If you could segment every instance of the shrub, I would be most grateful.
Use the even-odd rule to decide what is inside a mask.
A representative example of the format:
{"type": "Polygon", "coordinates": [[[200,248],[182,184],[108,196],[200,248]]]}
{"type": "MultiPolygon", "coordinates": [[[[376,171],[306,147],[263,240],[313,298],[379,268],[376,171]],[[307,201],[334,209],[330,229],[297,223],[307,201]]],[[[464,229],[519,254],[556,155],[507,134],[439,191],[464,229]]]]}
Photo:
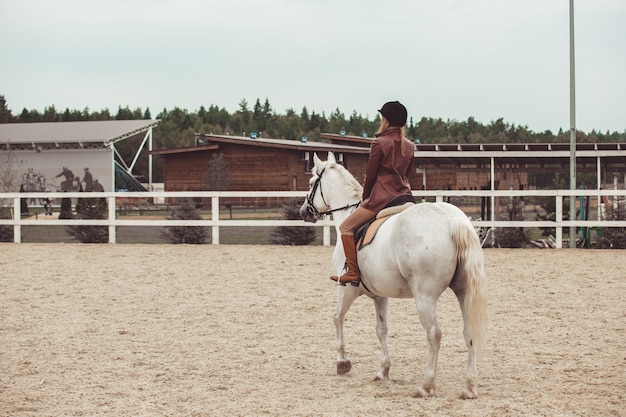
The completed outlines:
{"type": "Polygon", "coordinates": [[[59,219],[70,219],[74,218],[72,211],[71,203],[71,199],[69,198],[62,198],[61,201],[59,219]]]}
{"type": "MultiPolygon", "coordinates": [[[[599,239],[598,244],[599,247],[605,249],[626,249],[626,228],[620,227],[614,228],[604,228],[603,233],[603,237],[599,239]]],[[[615,220],[617,221],[626,220],[626,208],[623,203],[618,201],[614,206],[606,205],[607,220],[615,220]]]]}
{"type": "MultiPolygon", "coordinates": [[[[316,237],[316,232],[314,227],[306,226],[301,227],[297,226],[280,226],[273,231],[271,237],[271,243],[282,245],[290,245],[294,246],[307,245],[314,241],[316,237]]],[[[299,199],[290,199],[283,207],[283,214],[286,219],[291,220],[299,220],[301,217],[299,210],[301,203],[299,199]]]]}
{"type": "MultiPolygon", "coordinates": [[[[170,226],[163,229],[162,236],[173,244],[204,244],[207,236],[207,231],[205,227],[193,226],[170,226]]],[[[181,200],[179,205],[171,208],[170,213],[167,217],[168,220],[202,220],[199,210],[196,209],[195,202],[190,198],[186,198],[181,200]]]]}
{"type": "MultiPolygon", "coordinates": [[[[13,226],[7,225],[0,225],[0,242],[13,242],[14,238],[14,231],[13,226]]],[[[0,207],[0,219],[11,219],[12,217],[11,211],[6,207],[0,207]]]]}
{"type": "MultiPolygon", "coordinates": [[[[70,236],[82,243],[106,243],[109,241],[108,230],[108,226],[90,226],[79,225],[75,226],[67,226],[66,230],[70,236]]],[[[105,198],[81,198],[77,204],[80,208],[80,212],[78,212],[75,218],[80,219],[105,219],[107,216],[107,203],[105,198]]],[[[63,213],[63,202],[61,212],[63,213]]],[[[71,199],[62,199],[66,201],[71,199]]],[[[67,208],[64,209],[67,213],[67,208]]]]}
{"type": "MultiPolygon", "coordinates": [[[[502,228],[497,231],[495,240],[496,246],[506,248],[521,248],[525,246],[529,240],[525,233],[523,228],[502,228]]],[[[524,204],[523,200],[518,197],[514,197],[510,198],[506,197],[501,200],[505,213],[504,218],[511,221],[523,220],[523,212],[524,204]]]]}

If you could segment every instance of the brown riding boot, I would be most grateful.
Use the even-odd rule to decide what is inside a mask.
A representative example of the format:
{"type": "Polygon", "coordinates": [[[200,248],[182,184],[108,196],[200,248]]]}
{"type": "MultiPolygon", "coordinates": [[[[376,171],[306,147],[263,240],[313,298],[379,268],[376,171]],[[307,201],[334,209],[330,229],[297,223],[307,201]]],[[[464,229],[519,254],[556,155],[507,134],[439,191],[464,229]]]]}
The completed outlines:
{"type": "Polygon", "coordinates": [[[335,276],[331,276],[330,279],[336,281],[341,284],[347,283],[356,284],[357,286],[360,279],[360,274],[357,262],[357,254],[355,242],[353,235],[341,235],[341,240],[343,245],[345,256],[346,256],[347,272],[339,277],[335,276]]]}

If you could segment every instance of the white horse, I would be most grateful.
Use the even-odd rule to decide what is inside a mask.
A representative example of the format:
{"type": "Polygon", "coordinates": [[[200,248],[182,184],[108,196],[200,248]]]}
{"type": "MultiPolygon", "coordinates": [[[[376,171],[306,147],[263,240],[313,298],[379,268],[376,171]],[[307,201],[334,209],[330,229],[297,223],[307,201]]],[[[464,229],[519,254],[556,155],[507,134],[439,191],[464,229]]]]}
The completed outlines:
{"type": "MultiPolygon", "coordinates": [[[[422,383],[414,397],[434,396],[437,365],[441,335],[436,314],[437,300],[448,286],[453,290],[459,302],[464,322],[464,336],[468,349],[468,361],[466,385],[461,394],[461,399],[477,398],[477,375],[476,352],[484,344],[486,336],[486,278],[481,244],[471,223],[461,210],[449,203],[421,203],[412,206],[384,222],[373,241],[358,252],[358,259],[362,280],[359,286],[348,285],[338,286],[338,303],[334,318],[337,340],[337,374],[347,374],[352,367],[345,348],[343,330],[344,317],[355,299],[361,295],[367,295],[374,300],[377,320],[376,331],[381,347],[381,367],[374,380],[388,380],[391,361],[388,350],[388,298],[414,298],[421,323],[425,330],[428,344],[428,360],[422,383]]],[[[332,213],[338,236],[340,224],[360,202],[362,187],[346,169],[337,163],[333,154],[329,151],[327,161],[321,161],[315,154],[309,193],[299,212],[305,221],[315,222],[318,217],[332,213]]],[[[339,238],[333,254],[334,271],[340,276],[345,263],[345,255],[339,238]]]]}

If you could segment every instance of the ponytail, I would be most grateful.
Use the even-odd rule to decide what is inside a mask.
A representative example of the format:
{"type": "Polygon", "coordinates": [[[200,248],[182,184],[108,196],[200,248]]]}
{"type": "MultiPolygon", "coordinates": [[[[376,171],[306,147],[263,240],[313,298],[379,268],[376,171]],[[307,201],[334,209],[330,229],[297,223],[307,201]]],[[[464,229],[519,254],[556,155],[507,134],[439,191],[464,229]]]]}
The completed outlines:
{"type": "Polygon", "coordinates": [[[405,126],[403,126],[400,131],[400,135],[402,142],[401,153],[403,157],[407,157],[411,154],[410,153],[414,152],[414,148],[413,144],[406,136],[405,126]]]}

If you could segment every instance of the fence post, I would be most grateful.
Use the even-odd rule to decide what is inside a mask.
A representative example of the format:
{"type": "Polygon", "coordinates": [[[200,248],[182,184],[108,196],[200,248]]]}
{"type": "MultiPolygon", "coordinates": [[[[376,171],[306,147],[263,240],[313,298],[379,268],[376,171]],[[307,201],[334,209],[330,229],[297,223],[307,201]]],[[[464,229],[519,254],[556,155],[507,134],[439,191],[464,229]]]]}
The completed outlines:
{"type": "Polygon", "coordinates": [[[213,225],[212,228],[212,244],[219,245],[219,197],[216,195],[211,197],[212,209],[211,209],[213,225]]]}
{"type": "Polygon", "coordinates": [[[108,217],[109,225],[108,227],[109,243],[116,244],[116,227],[114,223],[116,215],[115,196],[107,196],[108,208],[108,217]]]}
{"type": "Polygon", "coordinates": [[[14,228],[14,243],[21,243],[21,201],[19,197],[15,197],[13,205],[13,220],[15,221],[14,228]]]}
{"type": "Polygon", "coordinates": [[[563,195],[555,195],[556,202],[555,213],[555,220],[557,224],[556,231],[556,248],[562,248],[563,234],[563,229],[562,225],[563,217],[563,195]]]}

